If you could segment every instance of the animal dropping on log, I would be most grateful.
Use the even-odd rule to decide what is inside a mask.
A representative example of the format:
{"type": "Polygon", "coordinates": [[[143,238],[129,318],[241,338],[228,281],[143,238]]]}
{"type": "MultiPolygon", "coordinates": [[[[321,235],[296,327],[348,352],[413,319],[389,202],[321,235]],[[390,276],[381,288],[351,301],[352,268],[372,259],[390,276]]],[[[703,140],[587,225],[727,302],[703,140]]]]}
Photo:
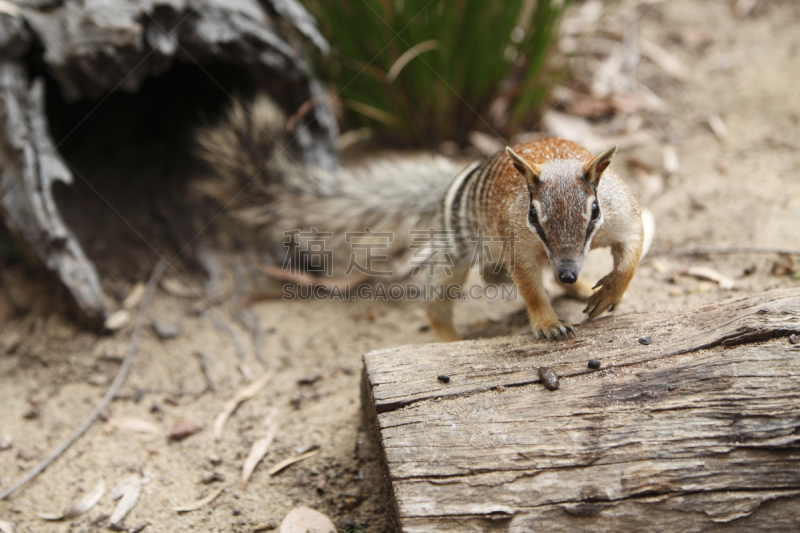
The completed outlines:
{"type": "Polygon", "coordinates": [[[554,390],[558,389],[559,385],[559,380],[557,375],[551,368],[547,367],[540,367],[538,370],[539,377],[544,385],[550,390],[554,390]]]}

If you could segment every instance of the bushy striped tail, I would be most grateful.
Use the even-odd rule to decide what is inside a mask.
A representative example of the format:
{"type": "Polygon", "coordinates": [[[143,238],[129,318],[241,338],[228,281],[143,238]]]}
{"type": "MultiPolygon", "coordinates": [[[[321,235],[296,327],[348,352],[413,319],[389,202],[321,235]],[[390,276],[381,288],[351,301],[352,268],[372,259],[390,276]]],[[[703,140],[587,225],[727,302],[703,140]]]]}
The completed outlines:
{"type": "Polygon", "coordinates": [[[360,232],[369,227],[374,232],[395,232],[393,247],[405,245],[410,229],[427,229],[437,225],[445,192],[451,179],[463,166],[441,156],[425,155],[376,159],[365,164],[341,169],[335,172],[320,168],[302,166],[285,149],[287,137],[285,116],[274,102],[262,94],[247,107],[235,106],[218,125],[200,129],[196,136],[196,155],[207,165],[207,176],[196,185],[198,191],[229,211],[230,215],[249,228],[257,230],[273,242],[282,242],[287,231],[315,228],[320,232],[332,232],[334,244],[341,244],[345,232],[360,232]]]}

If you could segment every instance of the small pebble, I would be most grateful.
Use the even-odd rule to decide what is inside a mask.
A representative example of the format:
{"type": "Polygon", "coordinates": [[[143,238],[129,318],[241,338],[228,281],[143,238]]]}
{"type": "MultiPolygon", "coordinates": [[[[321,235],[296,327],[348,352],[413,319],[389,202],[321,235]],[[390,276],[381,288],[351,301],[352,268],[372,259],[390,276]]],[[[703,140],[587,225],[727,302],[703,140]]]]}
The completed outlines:
{"type": "Polygon", "coordinates": [[[216,482],[221,482],[225,480],[225,478],[223,474],[214,470],[213,472],[204,472],[202,475],[202,483],[206,484],[210,484],[216,482]]]}
{"type": "Polygon", "coordinates": [[[556,390],[559,386],[559,380],[557,374],[551,369],[547,367],[539,367],[538,374],[543,384],[550,390],[556,390]]]}
{"type": "Polygon", "coordinates": [[[187,419],[183,419],[174,425],[170,435],[170,438],[174,440],[181,440],[199,431],[199,427],[195,423],[187,419]]]}
{"type": "Polygon", "coordinates": [[[6,450],[10,449],[13,445],[13,440],[11,436],[9,435],[2,434],[1,436],[0,434],[0,450],[6,450]]]}
{"type": "Polygon", "coordinates": [[[588,361],[588,367],[592,369],[596,369],[600,368],[601,364],[601,361],[597,359],[592,359],[588,361]]]}
{"type": "Polygon", "coordinates": [[[28,448],[19,448],[17,452],[17,457],[24,461],[31,461],[37,457],[34,451],[28,448]]]}
{"type": "Polygon", "coordinates": [[[169,339],[177,337],[180,331],[180,325],[176,323],[170,323],[166,322],[154,321],[152,324],[152,328],[159,338],[164,339],[169,339]]]}
{"type": "Polygon", "coordinates": [[[794,334],[788,337],[790,338],[788,339],[789,343],[795,345],[800,344],[800,335],[794,334]]]}
{"type": "Polygon", "coordinates": [[[310,385],[321,379],[325,377],[325,373],[321,371],[313,374],[310,374],[302,377],[297,381],[298,385],[310,385]]]}
{"type": "Polygon", "coordinates": [[[446,375],[439,375],[438,378],[439,382],[446,384],[450,382],[450,377],[446,375]]]}
{"type": "Polygon", "coordinates": [[[638,339],[638,342],[643,345],[648,345],[652,344],[652,340],[651,337],[643,337],[638,339]]]}

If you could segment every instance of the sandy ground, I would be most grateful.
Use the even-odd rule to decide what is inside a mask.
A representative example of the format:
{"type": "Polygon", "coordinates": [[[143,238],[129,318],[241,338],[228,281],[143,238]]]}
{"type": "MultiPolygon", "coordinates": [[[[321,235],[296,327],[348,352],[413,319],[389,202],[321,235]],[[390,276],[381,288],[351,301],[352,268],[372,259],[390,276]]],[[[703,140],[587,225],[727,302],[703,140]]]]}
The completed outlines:
{"type": "MultiPolygon", "coordinates": [[[[60,512],[103,479],[109,488],[128,476],[145,472],[152,478],[123,524],[132,529],[147,523],[146,531],[247,531],[265,521],[276,526],[294,505],[307,505],[328,514],[342,531],[388,531],[387,506],[373,449],[363,442],[359,389],[362,353],[379,348],[435,341],[415,303],[258,301],[247,309],[256,314],[264,330],[263,364],[254,357],[254,338],[235,317],[231,298],[234,274],[227,268],[222,277],[227,292],[220,302],[199,313],[203,300],[157,292],[149,315],[155,320],[181,324],[175,339],[161,340],[148,328],[145,332],[130,376],[109,411],[115,416],[134,416],[154,423],[158,434],[142,434],[96,424],[47,471],[0,506],[0,520],[10,521],[19,532],[104,530],[103,517],[114,509],[107,496],[88,513],[64,522],[46,523],[35,515],[60,512]],[[219,443],[212,437],[212,421],[224,402],[245,384],[241,367],[255,377],[272,368],[276,375],[257,396],[243,404],[231,418],[219,443]],[[272,447],[245,490],[238,487],[241,466],[253,442],[265,434],[264,419],[276,409],[277,432],[272,447]],[[321,453],[270,477],[266,468],[315,444],[321,453]],[[199,499],[229,481],[232,485],[209,506],[180,515],[171,509],[199,499]],[[181,441],[168,440],[171,427],[185,417],[200,426],[200,431],[181,441]],[[213,391],[209,391],[196,351],[205,355],[213,391]],[[239,360],[233,338],[238,339],[245,357],[239,360]]],[[[646,60],[640,64],[638,77],[668,103],[671,110],[650,125],[661,141],[620,153],[614,167],[627,178],[625,160],[634,157],[660,168],[662,141],[675,144],[682,168],[650,206],[659,229],[650,256],[642,263],[619,312],[672,308],[800,284],[796,279],[771,273],[776,254],[675,255],[669,251],[701,246],[800,249],[800,135],[800,70],[796,69],[800,47],[796,37],[800,7],[792,2],[761,2],[752,16],[744,20],[734,17],[731,2],[676,0],[640,7],[640,34],[671,51],[690,67],[690,76],[678,84],[646,60]],[[732,291],[680,274],[691,265],[708,266],[737,281],[732,291]],[[705,123],[709,114],[719,114],[727,125],[730,142],[721,142],[705,123]],[[706,48],[696,49],[679,39],[688,30],[696,30],[710,38],[706,48]]],[[[64,313],[32,300],[43,285],[31,274],[17,267],[2,271],[4,300],[29,311],[4,318],[0,340],[0,435],[13,438],[13,446],[0,452],[0,487],[6,487],[43,458],[86,417],[113,379],[131,336],[132,324],[113,335],[97,336],[74,325],[64,313]]],[[[508,308],[473,301],[456,309],[457,322],[465,325],[503,314],[508,308]]],[[[109,292],[120,300],[147,271],[137,261],[136,276],[107,281],[109,292]]],[[[580,304],[559,299],[557,310],[577,321],[580,304]]],[[[606,252],[586,271],[597,279],[609,264],[606,252]]],[[[181,272],[190,284],[200,287],[198,279],[181,272]]],[[[102,251],[89,251],[101,263],[102,251]]]]}

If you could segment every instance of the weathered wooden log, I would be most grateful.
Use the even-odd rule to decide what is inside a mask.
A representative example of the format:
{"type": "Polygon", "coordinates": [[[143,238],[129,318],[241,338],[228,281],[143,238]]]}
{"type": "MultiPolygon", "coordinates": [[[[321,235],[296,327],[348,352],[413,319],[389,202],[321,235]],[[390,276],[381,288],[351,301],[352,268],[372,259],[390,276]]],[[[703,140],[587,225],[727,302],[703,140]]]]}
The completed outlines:
{"type": "Polygon", "coordinates": [[[363,403],[366,417],[379,441],[399,531],[405,532],[528,531],[760,531],[797,531],[800,526],[800,346],[779,338],[800,333],[800,290],[784,290],[680,311],[636,314],[605,318],[580,327],[577,339],[553,343],[535,342],[526,335],[470,342],[404,347],[364,355],[363,403]],[[538,367],[551,367],[560,377],[560,388],[550,392],[539,382],[538,367]],[[599,371],[587,368],[589,358],[602,361],[599,371]]]}
{"type": "Polygon", "coordinates": [[[328,46],[318,31],[314,19],[294,0],[100,0],[96,1],[22,0],[11,2],[0,0],[0,149],[0,168],[3,194],[0,216],[26,249],[59,277],[74,298],[85,320],[101,325],[107,313],[96,271],[63,220],[52,197],[51,186],[56,180],[71,184],[72,172],[60,157],[48,130],[42,79],[31,82],[29,72],[46,71],[55,81],[67,103],[87,98],[102,101],[108,94],[120,90],[135,94],[147,79],[165,72],[177,61],[205,68],[210,65],[233,65],[243,70],[255,86],[270,93],[291,114],[308,102],[312,105],[294,127],[294,142],[307,163],[333,168],[338,164],[335,150],[336,124],[321,85],[311,80],[299,35],[325,53],[328,46]]]}
{"type": "Polygon", "coordinates": [[[107,312],[96,270],[86,256],[75,237],[62,220],[52,194],[52,187],[55,182],[72,183],[72,175],[57,152],[50,138],[44,112],[44,83],[39,79],[29,88],[25,70],[21,65],[11,62],[0,62],[0,130],[6,134],[0,136],[0,213],[7,228],[23,243],[27,244],[29,252],[57,276],[73,296],[84,320],[96,325],[104,323],[107,312]]]}

